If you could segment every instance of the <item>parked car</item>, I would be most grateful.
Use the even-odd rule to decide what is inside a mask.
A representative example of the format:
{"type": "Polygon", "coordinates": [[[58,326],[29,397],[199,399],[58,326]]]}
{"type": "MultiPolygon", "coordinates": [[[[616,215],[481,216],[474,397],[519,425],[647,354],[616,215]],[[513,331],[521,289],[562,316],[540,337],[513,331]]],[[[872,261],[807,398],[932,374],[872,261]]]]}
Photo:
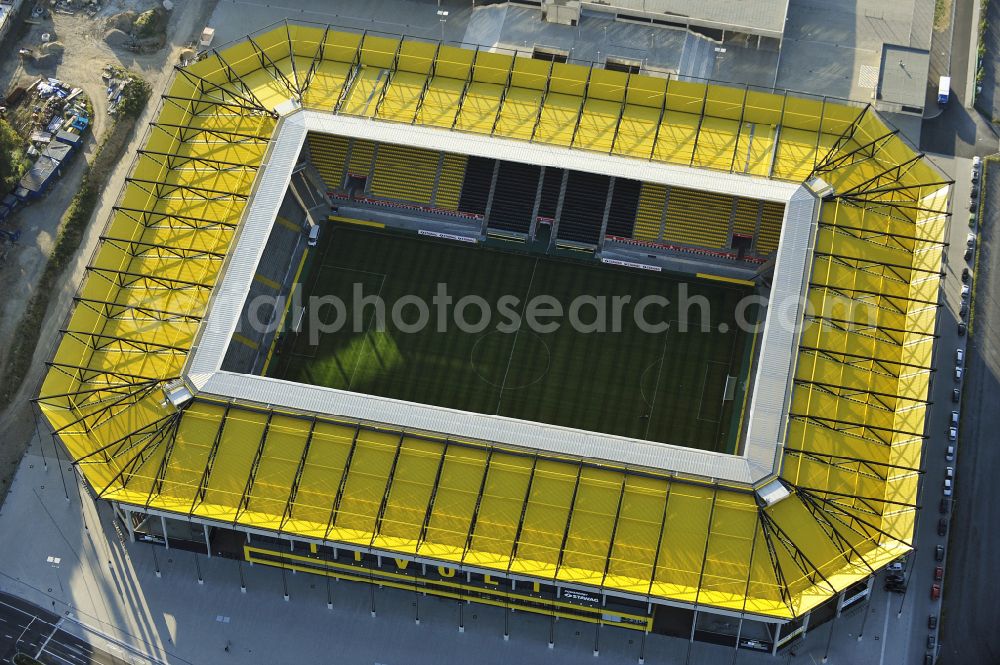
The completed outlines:
{"type": "Polygon", "coordinates": [[[938,524],[937,532],[939,536],[944,537],[947,533],[948,522],[946,518],[940,518],[938,524]]]}
{"type": "Polygon", "coordinates": [[[903,571],[905,563],[905,559],[900,559],[890,563],[887,567],[887,571],[894,572],[899,572],[903,571]]]}
{"type": "Polygon", "coordinates": [[[939,562],[943,561],[945,549],[943,545],[937,545],[935,548],[935,562],[939,562]]]}
{"type": "Polygon", "coordinates": [[[939,512],[942,514],[946,514],[950,511],[951,500],[948,498],[942,498],[939,505],[939,512]]]}
{"type": "Polygon", "coordinates": [[[927,651],[933,651],[935,647],[936,642],[935,638],[933,634],[929,634],[927,637],[927,651]]]}
{"type": "Polygon", "coordinates": [[[982,160],[980,156],[974,156],[972,159],[972,166],[973,172],[977,174],[977,176],[981,169],[982,160]]]}
{"type": "Polygon", "coordinates": [[[934,568],[934,581],[941,581],[943,578],[943,568],[940,564],[934,568]]]}
{"type": "Polygon", "coordinates": [[[887,576],[884,587],[886,591],[901,593],[906,592],[906,583],[905,578],[902,574],[896,573],[887,576]]]}
{"type": "Polygon", "coordinates": [[[957,440],[957,428],[952,426],[948,430],[948,436],[949,440],[953,442],[957,440]]]}
{"type": "Polygon", "coordinates": [[[954,460],[955,456],[955,445],[947,445],[945,453],[945,459],[950,462],[954,460]]]}
{"type": "Polygon", "coordinates": [[[954,388],[952,392],[952,401],[953,403],[957,403],[960,401],[960,397],[961,393],[959,388],[954,388]]]}
{"type": "Polygon", "coordinates": [[[957,348],[955,354],[955,359],[956,365],[961,366],[964,361],[964,350],[961,348],[957,348]]]}
{"type": "Polygon", "coordinates": [[[951,425],[956,427],[959,423],[959,413],[956,409],[951,412],[951,425]]]}
{"type": "Polygon", "coordinates": [[[972,274],[969,267],[964,268],[962,273],[961,278],[963,282],[968,282],[971,280],[972,274]]]}
{"type": "Polygon", "coordinates": [[[937,616],[933,614],[928,616],[928,630],[932,630],[936,629],[937,625],[937,616]]]}
{"type": "Polygon", "coordinates": [[[967,236],[967,248],[971,249],[974,247],[976,240],[976,234],[971,232],[967,236]]]}
{"type": "Polygon", "coordinates": [[[949,479],[954,479],[954,467],[952,466],[947,466],[945,469],[945,477],[949,479]]]}
{"type": "Polygon", "coordinates": [[[957,327],[957,333],[959,336],[963,336],[966,334],[967,328],[966,324],[964,322],[960,322],[957,327]]]}
{"type": "Polygon", "coordinates": [[[968,299],[971,290],[969,284],[962,284],[960,296],[963,299],[968,299]]]}
{"type": "Polygon", "coordinates": [[[950,479],[945,479],[943,485],[943,495],[948,497],[952,496],[953,490],[953,481],[950,479]]]}
{"type": "Polygon", "coordinates": [[[969,307],[967,302],[962,302],[960,306],[960,315],[963,319],[968,313],[968,307],[969,307]]]}
{"type": "Polygon", "coordinates": [[[964,253],[964,259],[965,261],[969,261],[973,258],[973,253],[972,248],[967,248],[964,253]]]}
{"type": "Polygon", "coordinates": [[[956,367],[954,371],[954,378],[956,382],[961,382],[963,377],[963,371],[961,367],[956,367]]]}
{"type": "Polygon", "coordinates": [[[968,208],[970,212],[972,212],[976,210],[978,206],[977,205],[977,200],[973,197],[970,196],[969,202],[969,206],[968,208]]]}
{"type": "Polygon", "coordinates": [[[939,600],[941,593],[941,588],[940,584],[935,583],[931,585],[931,600],[939,600]]]}

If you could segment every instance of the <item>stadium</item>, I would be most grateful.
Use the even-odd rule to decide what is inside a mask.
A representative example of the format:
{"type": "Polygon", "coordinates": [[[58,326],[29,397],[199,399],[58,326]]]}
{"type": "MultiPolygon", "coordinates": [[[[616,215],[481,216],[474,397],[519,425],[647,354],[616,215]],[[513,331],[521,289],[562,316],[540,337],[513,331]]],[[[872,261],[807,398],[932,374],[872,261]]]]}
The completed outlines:
{"type": "Polygon", "coordinates": [[[867,106],[776,91],[580,66],[516,54],[288,21],[201,55],[174,75],[88,268],[36,402],[94,495],[112,504],[130,537],[268,566],[561,618],[774,652],[868,595],[873,573],[912,549],[950,182],[867,106]],[[455,301],[495,302],[513,293],[516,325],[406,331],[443,284],[455,301]],[[639,305],[607,330],[594,299],[624,295],[655,303],[655,333],[641,331],[639,305]],[[582,303],[575,326],[528,327],[533,297],[582,303]],[[389,313],[353,302],[338,313],[361,324],[337,329],[310,302],[348,302],[354,294],[385,301],[389,313]],[[681,308],[685,296],[707,307],[681,308]]]}

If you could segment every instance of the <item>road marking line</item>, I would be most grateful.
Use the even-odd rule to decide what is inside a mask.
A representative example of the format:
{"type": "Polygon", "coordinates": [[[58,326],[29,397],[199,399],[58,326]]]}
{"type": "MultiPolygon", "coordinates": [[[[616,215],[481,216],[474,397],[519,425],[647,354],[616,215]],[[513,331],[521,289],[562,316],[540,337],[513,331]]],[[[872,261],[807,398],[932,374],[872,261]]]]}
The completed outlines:
{"type": "Polygon", "coordinates": [[[243,335],[238,333],[234,333],[232,337],[233,341],[237,342],[254,350],[256,350],[259,348],[259,344],[243,335]]]}
{"type": "Polygon", "coordinates": [[[711,280],[748,286],[755,286],[756,284],[754,281],[728,277],[706,273],[696,273],[696,277],[707,280],[711,280]]]}
{"type": "Polygon", "coordinates": [[[300,226],[295,224],[288,219],[282,216],[276,216],[276,222],[288,229],[296,233],[300,233],[302,229],[300,226]]]}
{"type": "Polygon", "coordinates": [[[891,598],[891,594],[886,594],[885,620],[881,637],[882,644],[880,654],[879,665],[883,665],[884,661],[886,647],[888,642],[887,635],[889,620],[889,613],[891,598]]]}
{"type": "Polygon", "coordinates": [[[383,223],[367,220],[356,219],[340,216],[329,216],[328,221],[344,223],[348,224],[378,228],[385,228],[385,224],[383,223]]]}
{"type": "Polygon", "coordinates": [[[279,283],[257,272],[252,279],[274,290],[280,290],[281,286],[279,283]]]}
{"type": "Polygon", "coordinates": [[[52,638],[59,630],[64,620],[63,618],[60,618],[58,622],[53,626],[53,629],[42,645],[39,649],[34,658],[38,660],[52,638]]]}

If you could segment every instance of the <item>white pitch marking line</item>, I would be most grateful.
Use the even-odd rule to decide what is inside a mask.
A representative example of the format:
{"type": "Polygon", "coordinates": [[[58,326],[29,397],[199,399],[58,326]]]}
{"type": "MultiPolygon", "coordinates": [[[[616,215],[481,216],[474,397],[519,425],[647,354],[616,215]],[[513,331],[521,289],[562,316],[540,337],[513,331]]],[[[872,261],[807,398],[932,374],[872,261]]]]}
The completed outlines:
{"type": "MultiPolygon", "coordinates": [[[[511,351],[509,355],[507,364],[501,384],[495,413],[499,414],[500,409],[502,402],[502,398],[511,365],[519,334],[524,325],[522,321],[515,332],[511,351]]],[[[525,298],[525,302],[527,305],[527,300],[530,295],[539,260],[537,257],[534,263],[525,298]]]]}

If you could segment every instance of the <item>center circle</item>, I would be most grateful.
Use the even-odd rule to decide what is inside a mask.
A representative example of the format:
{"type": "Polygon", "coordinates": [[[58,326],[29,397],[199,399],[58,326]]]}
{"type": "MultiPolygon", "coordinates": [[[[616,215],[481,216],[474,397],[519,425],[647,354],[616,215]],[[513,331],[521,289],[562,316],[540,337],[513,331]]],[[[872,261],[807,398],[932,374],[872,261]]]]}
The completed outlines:
{"type": "Polygon", "coordinates": [[[514,390],[526,388],[542,380],[549,369],[551,356],[548,344],[535,332],[522,328],[519,332],[507,333],[496,330],[491,330],[480,337],[475,343],[470,354],[470,365],[478,377],[487,384],[499,389],[514,390]],[[518,357],[529,357],[538,357],[540,361],[528,366],[518,363],[518,357]],[[517,354],[515,358],[510,357],[511,353],[517,354]],[[541,352],[536,351],[540,346],[541,352]]]}

